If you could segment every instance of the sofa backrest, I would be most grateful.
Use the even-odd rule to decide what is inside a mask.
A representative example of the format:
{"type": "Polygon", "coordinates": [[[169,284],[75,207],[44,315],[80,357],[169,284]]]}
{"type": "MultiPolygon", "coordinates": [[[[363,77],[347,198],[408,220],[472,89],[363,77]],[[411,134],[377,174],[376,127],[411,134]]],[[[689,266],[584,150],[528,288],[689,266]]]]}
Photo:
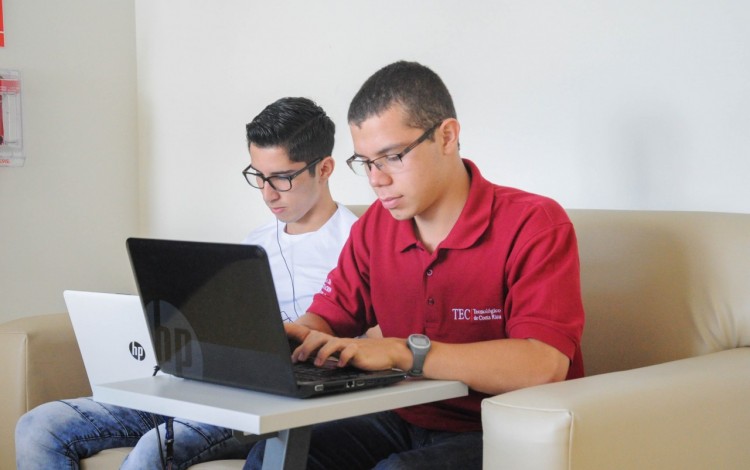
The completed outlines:
{"type": "MultiPolygon", "coordinates": [[[[666,211],[635,211],[568,209],[568,213],[576,230],[580,252],[582,293],[586,317],[582,347],[587,375],[630,369],[737,347],[750,346],[750,214],[666,211]]],[[[359,217],[369,206],[348,206],[359,217]]]]}
{"type": "Polygon", "coordinates": [[[91,395],[91,391],[69,317],[65,314],[51,314],[19,318],[0,324],[0,396],[3,400],[0,404],[0,469],[15,469],[15,452],[14,435],[16,422],[25,412],[38,405],[56,399],[91,395]]]}
{"type": "Polygon", "coordinates": [[[567,210],[578,236],[581,265],[582,289],[586,320],[582,347],[587,375],[629,369],[739,347],[750,346],[750,214],[686,212],[589,210],[567,210]]]}

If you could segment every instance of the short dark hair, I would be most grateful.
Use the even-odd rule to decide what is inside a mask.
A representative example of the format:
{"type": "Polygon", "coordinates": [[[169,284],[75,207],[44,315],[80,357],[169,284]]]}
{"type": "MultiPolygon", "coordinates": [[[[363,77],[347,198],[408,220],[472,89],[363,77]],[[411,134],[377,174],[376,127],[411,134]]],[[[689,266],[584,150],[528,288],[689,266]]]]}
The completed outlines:
{"type": "Polygon", "coordinates": [[[429,68],[416,62],[398,61],[380,69],[365,82],[352,100],[348,112],[348,122],[358,126],[370,117],[378,115],[387,110],[394,104],[401,104],[407,115],[407,125],[417,128],[427,129],[447,118],[457,118],[451,95],[440,77],[429,68]]]}
{"type": "MultiPolygon", "coordinates": [[[[285,149],[291,161],[309,163],[317,159],[332,155],[334,144],[335,125],[322,108],[313,101],[307,98],[297,97],[284,97],[265,107],[246,127],[247,145],[253,144],[261,148],[277,146],[285,149]]],[[[315,168],[310,168],[311,174],[315,168]]]]}

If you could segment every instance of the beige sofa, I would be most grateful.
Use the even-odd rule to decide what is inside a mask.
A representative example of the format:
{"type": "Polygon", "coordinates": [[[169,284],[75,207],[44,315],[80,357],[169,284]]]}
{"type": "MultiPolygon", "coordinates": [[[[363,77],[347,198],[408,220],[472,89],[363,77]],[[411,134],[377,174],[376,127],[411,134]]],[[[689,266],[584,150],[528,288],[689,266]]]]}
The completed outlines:
{"type": "Polygon", "coordinates": [[[490,398],[482,402],[485,468],[598,470],[605,469],[750,469],[750,405],[750,214],[589,211],[569,211],[578,233],[582,271],[582,289],[587,318],[582,347],[588,378],[529,388],[490,398]]]}
{"type": "MultiPolygon", "coordinates": [[[[584,302],[588,316],[583,345],[588,377],[573,381],[530,388],[490,398],[483,402],[482,416],[485,435],[484,457],[485,469],[679,469],[748,468],[750,462],[746,436],[750,428],[750,347],[750,229],[750,215],[678,212],[569,210],[579,236],[584,302]]],[[[14,469],[13,429],[18,416],[40,403],[58,398],[91,394],[67,315],[57,314],[25,318],[0,325],[0,469],[14,469]]],[[[81,468],[116,468],[128,449],[118,449],[85,460],[81,468]]],[[[242,468],[241,460],[205,463],[192,468],[242,468]]]]}

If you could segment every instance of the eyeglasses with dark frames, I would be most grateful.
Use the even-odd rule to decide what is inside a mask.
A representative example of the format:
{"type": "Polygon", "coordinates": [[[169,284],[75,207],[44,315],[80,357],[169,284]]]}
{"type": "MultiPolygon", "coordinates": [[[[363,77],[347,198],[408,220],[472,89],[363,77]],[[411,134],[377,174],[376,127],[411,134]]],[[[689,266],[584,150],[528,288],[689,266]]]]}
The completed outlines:
{"type": "Polygon", "coordinates": [[[292,190],[292,180],[324,159],[324,156],[311,162],[307,165],[299,170],[287,175],[274,175],[266,177],[261,173],[256,171],[251,164],[242,171],[243,175],[250,186],[262,190],[267,182],[276,192],[286,192],[292,190]]]}
{"type": "Polygon", "coordinates": [[[406,147],[400,153],[382,156],[372,160],[360,155],[355,154],[346,160],[347,164],[354,173],[361,176],[367,176],[372,170],[372,166],[376,167],[380,171],[389,174],[397,173],[403,166],[403,157],[429,137],[442,123],[442,121],[429,128],[417,139],[406,147]]]}

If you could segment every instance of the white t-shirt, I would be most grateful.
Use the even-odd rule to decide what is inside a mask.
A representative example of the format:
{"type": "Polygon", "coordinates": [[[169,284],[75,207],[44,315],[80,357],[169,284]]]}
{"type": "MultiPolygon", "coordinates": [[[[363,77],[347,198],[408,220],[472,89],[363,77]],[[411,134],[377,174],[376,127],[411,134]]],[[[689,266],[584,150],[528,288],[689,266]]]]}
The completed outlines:
{"type": "Polygon", "coordinates": [[[293,321],[306,312],[312,301],[312,297],[320,290],[329,272],[336,266],[340,252],[349,235],[351,225],[358,219],[347,207],[337,203],[338,209],[328,221],[317,231],[294,235],[285,233],[286,224],[275,220],[256,229],[247,236],[243,243],[263,246],[268,255],[279,305],[284,318],[293,321]]]}

